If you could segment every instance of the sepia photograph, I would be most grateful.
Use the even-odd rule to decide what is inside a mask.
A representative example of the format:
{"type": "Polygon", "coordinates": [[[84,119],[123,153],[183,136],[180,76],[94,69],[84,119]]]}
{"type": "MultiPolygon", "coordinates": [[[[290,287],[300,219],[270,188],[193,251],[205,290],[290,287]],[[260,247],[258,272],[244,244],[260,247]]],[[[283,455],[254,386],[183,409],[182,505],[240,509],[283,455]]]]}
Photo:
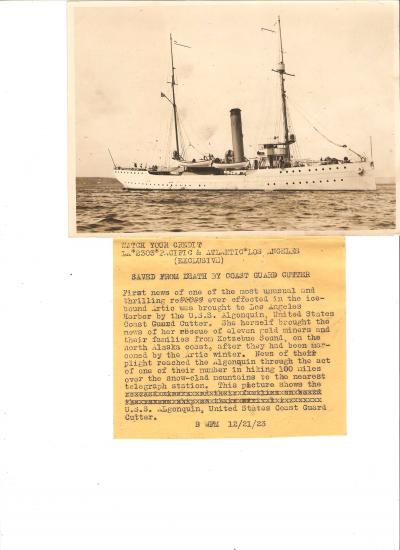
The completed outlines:
{"type": "Polygon", "coordinates": [[[271,234],[352,234],[396,232],[396,189],[398,165],[398,6],[396,2],[173,2],[70,2],[68,15],[69,147],[70,235],[94,236],[178,232],[253,232],[271,234]]]}
{"type": "Polygon", "coordinates": [[[399,530],[399,310],[398,187],[398,10],[396,1],[318,1],[82,2],[67,0],[0,0],[0,46],[2,58],[0,149],[2,156],[0,215],[1,300],[0,331],[0,550],[398,550],[399,530]]]}

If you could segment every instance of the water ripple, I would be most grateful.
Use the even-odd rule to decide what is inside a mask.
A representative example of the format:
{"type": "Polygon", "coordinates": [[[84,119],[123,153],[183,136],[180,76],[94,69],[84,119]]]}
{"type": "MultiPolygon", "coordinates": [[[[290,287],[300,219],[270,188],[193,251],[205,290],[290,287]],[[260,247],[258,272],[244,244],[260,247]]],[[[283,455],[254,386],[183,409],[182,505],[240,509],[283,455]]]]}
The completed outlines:
{"type": "Polygon", "coordinates": [[[314,231],[395,229],[395,184],[382,184],[374,191],[341,192],[335,191],[293,191],[265,192],[259,191],[227,192],[198,191],[194,192],[176,191],[125,191],[116,179],[77,178],[77,232],[105,233],[121,232],[206,231],[228,231],[309,230],[314,231]]]}

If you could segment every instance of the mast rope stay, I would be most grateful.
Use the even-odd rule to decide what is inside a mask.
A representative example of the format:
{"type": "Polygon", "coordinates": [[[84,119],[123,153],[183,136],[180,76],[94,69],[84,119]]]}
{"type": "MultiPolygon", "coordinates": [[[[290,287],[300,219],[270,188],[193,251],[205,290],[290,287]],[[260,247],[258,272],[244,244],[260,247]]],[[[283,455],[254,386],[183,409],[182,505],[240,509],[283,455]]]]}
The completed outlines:
{"type": "Polygon", "coordinates": [[[184,142],[183,129],[182,124],[179,117],[179,113],[177,110],[177,120],[178,130],[181,146],[181,158],[185,158],[186,156],[186,150],[184,142]]]}
{"type": "Polygon", "coordinates": [[[357,156],[362,160],[366,160],[366,156],[358,153],[352,149],[346,144],[341,144],[336,142],[332,140],[322,132],[314,125],[300,108],[300,107],[293,102],[293,100],[290,101],[290,102],[292,106],[296,107],[295,108],[303,117],[318,134],[322,136],[325,140],[334,145],[340,148],[345,148],[349,150],[349,151],[357,156]]]}
{"type": "Polygon", "coordinates": [[[325,140],[334,145],[341,148],[347,148],[347,145],[345,144],[339,144],[335,142],[329,138],[324,134],[317,128],[313,125],[311,123],[312,128],[325,139],[325,140]]]}
{"type": "Polygon", "coordinates": [[[169,156],[171,145],[172,134],[173,118],[173,113],[171,112],[167,137],[165,149],[164,154],[164,164],[165,166],[169,166],[170,162],[169,161],[169,156]]]}
{"type": "Polygon", "coordinates": [[[297,105],[291,97],[289,101],[292,107],[294,107],[297,112],[306,120],[313,129],[325,139],[332,144],[341,148],[346,147],[348,146],[344,144],[340,144],[332,140],[316,127],[314,124],[308,117],[300,107],[298,104],[297,105]]]}
{"type": "Polygon", "coordinates": [[[185,126],[183,124],[178,110],[178,123],[181,135],[183,133],[186,140],[188,144],[188,147],[192,147],[198,153],[202,156],[204,157],[205,155],[204,151],[199,150],[199,148],[194,145],[185,126]]]}

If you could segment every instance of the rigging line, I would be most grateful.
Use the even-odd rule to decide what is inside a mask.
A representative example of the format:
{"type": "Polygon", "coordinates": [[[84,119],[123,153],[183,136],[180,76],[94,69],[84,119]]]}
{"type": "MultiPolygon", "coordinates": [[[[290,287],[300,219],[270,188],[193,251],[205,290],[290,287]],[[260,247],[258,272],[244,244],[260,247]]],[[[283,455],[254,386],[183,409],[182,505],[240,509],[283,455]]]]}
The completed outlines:
{"type": "Polygon", "coordinates": [[[297,109],[317,133],[318,133],[325,139],[332,144],[340,148],[346,148],[352,153],[359,157],[362,161],[366,158],[364,154],[360,154],[355,151],[345,144],[339,144],[335,142],[329,138],[317,128],[313,125],[311,121],[306,117],[304,113],[303,114],[299,108],[297,109]]]}
{"type": "Polygon", "coordinates": [[[179,112],[177,112],[178,130],[181,142],[182,150],[182,158],[186,158],[186,149],[184,141],[184,137],[186,137],[186,139],[188,139],[187,136],[188,135],[184,136],[184,131],[183,127],[179,114],[179,112]]]}
{"type": "MultiPolygon", "coordinates": [[[[273,134],[274,136],[278,134],[280,127],[281,109],[278,107],[279,103],[279,90],[280,86],[278,78],[274,78],[274,86],[272,99],[273,105],[273,111],[274,115],[273,122],[273,134]]],[[[277,40],[274,48],[276,49],[275,54],[275,64],[279,63],[278,62],[279,56],[279,45],[277,40]]]]}
{"type": "MultiPolygon", "coordinates": [[[[287,122],[288,126],[289,134],[292,132],[293,134],[293,128],[291,120],[290,111],[288,104],[286,108],[287,118],[287,122]]],[[[288,99],[288,96],[286,96],[286,99],[288,99]]]]}
{"type": "Polygon", "coordinates": [[[272,126],[273,136],[278,135],[280,126],[280,122],[282,115],[279,102],[280,98],[280,86],[278,78],[274,78],[274,85],[272,99],[272,105],[273,113],[272,126]]]}
{"type": "MultiPolygon", "coordinates": [[[[255,133],[256,139],[256,144],[260,144],[266,135],[266,131],[268,127],[268,122],[271,118],[271,101],[267,101],[264,96],[262,101],[261,108],[261,116],[257,120],[257,125],[255,133]]],[[[265,78],[265,88],[268,90],[273,91],[273,87],[274,83],[271,84],[267,78],[265,78]]]]}
{"type": "Polygon", "coordinates": [[[169,126],[167,137],[167,140],[165,149],[164,158],[164,164],[165,166],[169,166],[169,160],[171,148],[172,129],[173,115],[172,111],[171,110],[169,126]]]}
{"type": "MultiPolygon", "coordinates": [[[[257,131],[257,140],[259,144],[265,141],[266,136],[273,132],[277,114],[277,102],[278,88],[279,84],[278,79],[271,75],[270,71],[266,71],[263,80],[263,85],[266,91],[263,95],[262,109],[263,113],[260,119],[257,131]]],[[[272,56],[272,61],[275,65],[275,50],[273,50],[272,56]]],[[[277,42],[274,41],[276,47],[277,42]]]]}
{"type": "Polygon", "coordinates": [[[151,154],[151,156],[152,160],[157,158],[157,148],[161,148],[161,152],[162,150],[164,134],[163,131],[163,126],[165,126],[161,124],[161,120],[160,118],[158,125],[158,129],[156,133],[157,139],[154,140],[152,149],[151,154]],[[160,140],[157,138],[160,137],[160,140]]]}
{"type": "MultiPolygon", "coordinates": [[[[297,140],[292,144],[292,149],[294,153],[294,157],[298,160],[302,158],[300,148],[298,143],[297,140]]],[[[291,114],[289,109],[288,112],[288,120],[289,128],[293,134],[294,130],[291,114]]]]}
{"type": "Polygon", "coordinates": [[[275,121],[274,134],[274,138],[276,135],[279,141],[283,141],[283,116],[282,112],[278,108],[275,121]]]}
{"type": "Polygon", "coordinates": [[[153,148],[151,152],[152,158],[157,163],[161,160],[164,150],[164,146],[167,135],[167,131],[169,127],[165,122],[162,117],[159,117],[157,133],[155,134],[158,138],[154,140],[153,148]]]}
{"type": "Polygon", "coordinates": [[[182,158],[186,158],[186,147],[184,143],[183,136],[184,138],[181,127],[179,127],[178,130],[181,142],[181,156],[182,158]]]}
{"type": "Polygon", "coordinates": [[[186,156],[187,151],[184,138],[188,141],[190,145],[190,141],[184,128],[178,111],[177,112],[178,130],[181,142],[182,154],[182,158],[185,158],[186,156]]]}
{"type": "MultiPolygon", "coordinates": [[[[270,127],[274,111],[271,112],[271,107],[272,101],[268,98],[273,97],[275,86],[275,79],[270,80],[268,71],[262,71],[263,77],[262,85],[264,90],[261,103],[261,114],[257,119],[257,125],[255,132],[256,144],[260,144],[264,142],[270,127]]],[[[273,30],[262,27],[260,28],[263,30],[275,33],[273,30]]],[[[269,54],[270,48],[267,47],[265,57],[269,54]]],[[[272,42],[275,44],[276,40],[272,42]]],[[[264,57],[264,50],[263,55],[264,57]]]]}
{"type": "Polygon", "coordinates": [[[345,144],[339,144],[335,142],[329,138],[314,126],[311,127],[325,139],[332,144],[340,148],[345,148],[348,146],[345,144]]]}
{"type": "MultiPolygon", "coordinates": [[[[297,107],[298,112],[300,112],[300,113],[311,126],[313,129],[325,139],[332,144],[340,148],[347,148],[347,144],[340,144],[335,142],[328,137],[315,126],[314,125],[302,111],[297,107]]],[[[295,108],[296,110],[296,105],[292,101],[291,103],[295,108]]]]}
{"type": "MultiPolygon", "coordinates": [[[[278,78],[276,78],[275,83],[276,87],[275,88],[274,107],[275,111],[275,122],[274,135],[278,136],[279,141],[283,141],[283,135],[284,131],[283,126],[284,126],[283,117],[283,113],[281,107],[281,92],[280,83],[278,78]]],[[[279,46],[277,55],[279,60],[279,46]]]]}
{"type": "Polygon", "coordinates": [[[318,127],[323,129],[324,131],[328,133],[328,129],[324,127],[324,125],[318,120],[313,117],[291,97],[290,100],[292,106],[308,121],[310,125],[318,126],[318,127]],[[311,118],[313,118],[314,122],[311,121],[311,118]]]}
{"type": "Polygon", "coordinates": [[[197,148],[192,142],[185,127],[180,119],[179,114],[178,115],[179,124],[185,134],[186,139],[189,145],[190,146],[202,156],[205,156],[205,153],[197,148]]]}

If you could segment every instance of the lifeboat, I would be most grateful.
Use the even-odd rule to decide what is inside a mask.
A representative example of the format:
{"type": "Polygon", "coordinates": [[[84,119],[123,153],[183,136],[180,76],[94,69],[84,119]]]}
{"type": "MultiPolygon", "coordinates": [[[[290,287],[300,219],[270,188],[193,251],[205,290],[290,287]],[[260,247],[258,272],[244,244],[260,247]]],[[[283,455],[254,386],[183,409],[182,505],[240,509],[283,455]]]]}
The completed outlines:
{"type": "Polygon", "coordinates": [[[242,161],[244,162],[228,163],[214,162],[213,165],[214,168],[222,170],[238,170],[245,169],[248,165],[248,161],[242,161]]]}
{"type": "Polygon", "coordinates": [[[212,159],[201,159],[203,160],[184,161],[180,161],[179,164],[184,167],[187,168],[194,168],[199,169],[206,168],[210,168],[212,164],[212,159]]]}
{"type": "Polygon", "coordinates": [[[181,175],[182,171],[184,170],[180,167],[176,167],[170,168],[161,166],[157,166],[155,165],[153,166],[147,170],[149,174],[156,175],[181,175]]]}

